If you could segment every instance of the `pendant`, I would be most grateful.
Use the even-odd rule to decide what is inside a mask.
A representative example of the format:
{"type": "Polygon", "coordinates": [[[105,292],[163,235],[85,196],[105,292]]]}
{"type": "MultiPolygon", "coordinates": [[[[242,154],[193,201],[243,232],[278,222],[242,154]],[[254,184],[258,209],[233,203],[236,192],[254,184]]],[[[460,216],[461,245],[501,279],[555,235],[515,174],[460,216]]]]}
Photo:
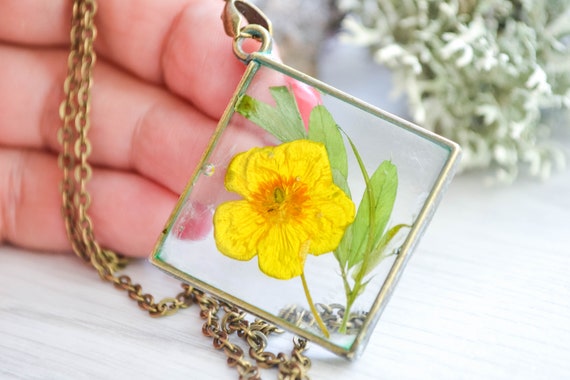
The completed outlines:
{"type": "Polygon", "coordinates": [[[224,22],[227,32],[234,37],[234,52],[248,67],[215,131],[198,167],[180,198],[151,256],[151,262],[168,273],[248,312],[351,360],[362,352],[410,257],[433,214],[459,160],[460,148],[454,143],[355,98],[273,59],[271,55],[271,26],[258,9],[243,1],[227,1],[224,22]],[[249,53],[243,50],[243,42],[250,38],[260,41],[260,50],[249,53]]]}

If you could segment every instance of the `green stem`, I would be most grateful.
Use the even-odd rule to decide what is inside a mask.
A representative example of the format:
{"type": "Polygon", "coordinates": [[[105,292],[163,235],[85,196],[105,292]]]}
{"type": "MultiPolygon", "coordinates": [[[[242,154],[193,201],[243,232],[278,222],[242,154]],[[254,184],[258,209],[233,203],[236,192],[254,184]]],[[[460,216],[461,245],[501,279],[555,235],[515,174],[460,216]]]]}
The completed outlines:
{"type": "Polygon", "coordinates": [[[323,321],[320,315],[316,309],[313,302],[312,298],[310,294],[304,272],[301,274],[301,278],[306,298],[309,304],[310,309],[321,330],[325,336],[326,338],[330,338],[330,334],[323,321]]]}
{"type": "Polygon", "coordinates": [[[366,193],[369,203],[369,217],[368,236],[362,264],[355,278],[354,288],[350,290],[346,290],[347,286],[346,276],[349,274],[343,270],[342,276],[345,283],[345,290],[347,303],[345,309],[345,313],[339,329],[340,333],[346,333],[347,324],[349,319],[352,306],[355,300],[359,295],[362,282],[368,267],[370,261],[370,257],[374,244],[374,234],[376,221],[376,217],[375,213],[376,205],[375,199],[370,184],[370,178],[363,161],[355,145],[346,132],[339,128],[346,137],[357,161],[366,185],[366,193]]]}
{"type": "Polygon", "coordinates": [[[358,294],[359,289],[357,289],[357,285],[355,285],[355,288],[349,293],[351,294],[347,294],[347,302],[344,313],[340,328],[339,327],[339,332],[346,334],[347,330],[347,326],[350,316],[352,306],[356,298],[354,294],[358,294]]]}
{"type": "Polygon", "coordinates": [[[375,210],[376,210],[376,201],[370,185],[370,178],[363,161],[354,143],[344,130],[340,129],[345,135],[354,154],[364,179],[366,186],[365,190],[369,203],[369,216],[368,237],[365,252],[363,256],[363,263],[357,277],[357,282],[361,282],[365,272],[366,272],[366,268],[369,261],[369,257],[374,245],[374,235],[376,220],[375,210]]]}
{"type": "Polygon", "coordinates": [[[346,300],[347,302],[345,308],[345,314],[343,317],[339,330],[340,333],[345,334],[346,332],[346,327],[348,319],[346,316],[347,315],[347,311],[350,311],[351,305],[350,301],[352,293],[352,290],[349,283],[347,278],[348,274],[344,267],[341,266],[341,274],[343,282],[345,293],[346,300]]]}
{"type": "Polygon", "coordinates": [[[368,265],[370,256],[374,243],[374,234],[376,221],[376,217],[375,213],[376,205],[375,199],[370,184],[370,177],[366,169],[363,161],[356,147],[348,135],[345,134],[361,170],[366,186],[366,193],[369,203],[369,216],[368,237],[365,252],[363,256],[363,262],[355,280],[355,288],[359,286],[362,281],[368,265]]]}
{"type": "Polygon", "coordinates": [[[341,275],[343,282],[345,293],[348,299],[348,297],[351,291],[350,285],[347,278],[348,274],[346,269],[345,268],[341,266],[341,275]]]}

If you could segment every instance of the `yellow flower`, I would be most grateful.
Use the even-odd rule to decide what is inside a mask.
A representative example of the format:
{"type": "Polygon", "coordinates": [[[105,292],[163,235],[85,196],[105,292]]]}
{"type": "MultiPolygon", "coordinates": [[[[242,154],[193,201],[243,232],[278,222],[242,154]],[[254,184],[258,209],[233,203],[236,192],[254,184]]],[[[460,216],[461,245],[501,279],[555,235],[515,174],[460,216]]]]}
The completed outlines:
{"type": "Polygon", "coordinates": [[[224,255],[237,260],[249,260],[258,255],[259,269],[267,275],[279,279],[290,279],[302,274],[307,254],[320,255],[334,250],[340,242],[346,228],[354,220],[355,206],[349,197],[333,183],[330,165],[324,145],[306,140],[297,140],[274,147],[255,148],[235,156],[228,167],[225,182],[227,190],[241,195],[243,199],[224,203],[218,206],[214,215],[214,236],[218,248],[224,255]]]}

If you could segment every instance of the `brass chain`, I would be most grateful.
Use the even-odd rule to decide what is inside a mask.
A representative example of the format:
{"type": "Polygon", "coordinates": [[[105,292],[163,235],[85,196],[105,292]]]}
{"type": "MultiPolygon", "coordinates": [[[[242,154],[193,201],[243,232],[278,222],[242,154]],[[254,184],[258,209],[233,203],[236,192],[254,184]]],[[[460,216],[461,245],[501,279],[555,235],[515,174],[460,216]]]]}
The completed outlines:
{"type": "Polygon", "coordinates": [[[280,380],[308,380],[307,372],[311,364],[309,359],[303,355],[307,342],[296,338],[290,359],[283,353],[275,354],[265,351],[269,334],[279,332],[276,327],[260,320],[250,323],[245,319],[245,313],[234,306],[221,302],[186,284],[181,284],[183,290],[175,298],[166,298],[156,303],[152,295],[143,293],[141,285],[133,283],[129,276],[115,274],[127,265],[127,260],[115,252],[101,247],[95,239],[92,222],[88,212],[92,200],[86,186],[92,175],[92,168],[88,161],[91,149],[88,133],[90,126],[91,89],[93,81],[93,69],[96,59],[94,44],[97,32],[94,22],[97,6],[96,0],[74,0],[70,37],[71,43],[68,61],[68,71],[64,86],[65,98],[59,109],[62,126],[58,132],[58,139],[62,147],[59,157],[59,165],[63,173],[61,185],[62,207],[66,230],[73,250],[77,255],[96,269],[101,278],[113,284],[119,289],[126,291],[129,297],[137,302],[138,306],[154,317],[169,315],[197,303],[201,309],[200,316],[206,320],[202,329],[203,334],[212,338],[214,347],[225,352],[230,366],[237,368],[240,379],[260,379],[259,367],[265,368],[278,367],[280,380]],[[248,353],[257,365],[246,360],[243,349],[228,338],[234,333],[245,341],[249,347],[248,353]]]}
{"type": "Polygon", "coordinates": [[[279,372],[278,380],[309,380],[307,373],[311,365],[310,359],[302,354],[306,349],[307,341],[299,338],[294,338],[294,344],[290,359],[283,353],[276,354],[266,351],[269,334],[283,333],[273,325],[258,319],[251,323],[245,319],[246,314],[234,306],[217,300],[197,290],[194,293],[195,299],[201,309],[200,316],[206,321],[202,328],[203,335],[213,338],[213,347],[219,350],[223,350],[227,357],[227,362],[229,366],[237,368],[240,380],[256,380],[261,379],[258,367],[265,368],[278,368],[279,372]],[[240,338],[244,340],[249,347],[249,356],[256,361],[257,366],[244,359],[245,353],[240,346],[231,342],[230,336],[235,333],[240,338]],[[220,319],[220,311],[225,314],[220,319]]]}

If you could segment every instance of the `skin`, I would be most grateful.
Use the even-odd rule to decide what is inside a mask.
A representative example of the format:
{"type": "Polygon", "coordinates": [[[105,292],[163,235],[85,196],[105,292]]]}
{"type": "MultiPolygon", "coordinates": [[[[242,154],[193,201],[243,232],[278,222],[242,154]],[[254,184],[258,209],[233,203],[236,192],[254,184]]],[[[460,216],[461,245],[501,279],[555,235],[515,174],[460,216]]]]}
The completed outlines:
{"type": "MultiPolygon", "coordinates": [[[[102,245],[130,256],[147,256],[201,155],[245,68],[233,55],[231,39],[224,34],[220,18],[223,1],[185,0],[100,0],[96,20],[98,34],[95,46],[98,58],[94,74],[90,138],[94,147],[90,160],[94,170],[88,189],[93,196],[90,211],[97,238],[102,245]]],[[[43,251],[66,251],[70,249],[61,215],[61,198],[58,187],[62,176],[57,164],[57,156],[60,149],[56,136],[59,126],[58,108],[63,96],[63,84],[66,74],[72,0],[1,0],[0,5],[0,239],[2,243],[43,251]]],[[[231,140],[238,141],[255,137],[237,133],[231,140]]]]}

